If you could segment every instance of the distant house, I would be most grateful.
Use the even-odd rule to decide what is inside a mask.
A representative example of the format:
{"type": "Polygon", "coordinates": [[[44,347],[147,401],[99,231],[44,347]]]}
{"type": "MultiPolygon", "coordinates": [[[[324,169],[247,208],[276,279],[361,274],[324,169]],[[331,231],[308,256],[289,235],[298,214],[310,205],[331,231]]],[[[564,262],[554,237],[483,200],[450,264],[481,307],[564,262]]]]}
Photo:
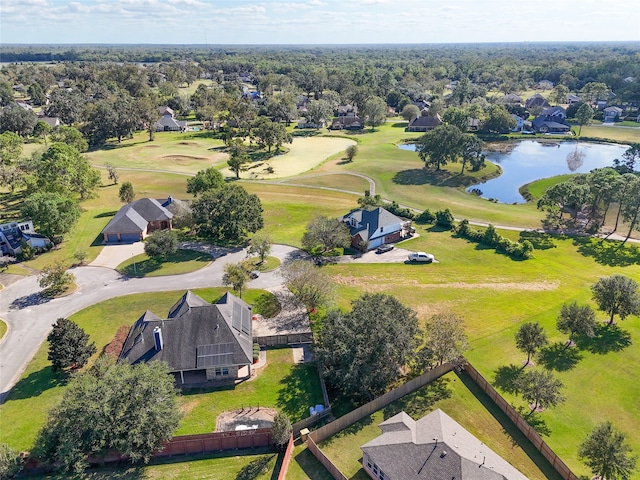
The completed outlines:
{"type": "Polygon", "coordinates": [[[338,106],[335,112],[335,117],[357,117],[358,109],[357,105],[346,104],[348,105],[342,105],[338,106]]]}
{"type": "Polygon", "coordinates": [[[576,95],[572,94],[568,94],[567,97],[567,101],[568,105],[573,105],[571,104],[577,103],[582,101],[580,97],[576,95]]]}
{"type": "Polygon", "coordinates": [[[162,319],[148,310],[137,320],[130,330],[119,357],[119,361],[135,364],[140,362],[163,361],[167,363],[178,385],[191,384],[198,384],[210,381],[245,379],[251,377],[251,366],[253,362],[252,310],[245,302],[229,293],[225,294],[217,303],[211,304],[188,290],[169,311],[166,319],[162,319]]]}
{"type": "Polygon", "coordinates": [[[525,106],[527,109],[538,108],[545,108],[551,106],[546,99],[546,98],[541,95],[536,93],[525,101],[525,106]]]}
{"type": "Polygon", "coordinates": [[[174,117],[175,113],[169,106],[163,106],[159,107],[159,111],[161,118],[156,122],[156,126],[155,128],[157,132],[164,131],[185,131],[187,127],[187,121],[176,120],[174,117]]]}
{"type": "Polygon", "coordinates": [[[250,90],[245,86],[243,87],[242,88],[243,92],[242,94],[242,98],[247,99],[249,99],[253,101],[257,101],[262,99],[262,96],[260,91],[254,91],[250,90]]]}
{"type": "Polygon", "coordinates": [[[48,124],[51,128],[55,128],[57,126],[61,125],[61,120],[57,117],[40,116],[39,118],[38,116],[38,121],[42,121],[48,124]]]}
{"type": "Polygon", "coordinates": [[[34,228],[33,224],[30,219],[25,221],[7,223],[0,225],[0,254],[14,256],[19,255],[22,251],[22,242],[24,242],[32,248],[41,249],[51,245],[51,241],[45,236],[37,233],[34,228]]]}
{"type": "Polygon", "coordinates": [[[324,127],[324,121],[321,123],[315,123],[311,122],[304,118],[301,118],[298,122],[296,126],[296,128],[303,129],[319,129],[324,127]]]}
{"type": "Polygon", "coordinates": [[[374,480],[527,480],[525,476],[441,410],[438,409],[416,421],[403,411],[379,424],[381,435],[361,446],[364,471],[374,480]]]}
{"type": "Polygon", "coordinates": [[[513,93],[509,93],[509,94],[504,95],[500,100],[501,103],[508,104],[517,105],[521,105],[523,101],[522,97],[518,95],[513,93]]]}
{"type": "Polygon", "coordinates": [[[565,134],[570,132],[570,126],[555,120],[551,117],[544,116],[540,116],[533,120],[532,125],[535,132],[545,134],[550,133],[565,134]]]}
{"type": "Polygon", "coordinates": [[[173,214],[170,210],[166,208],[173,200],[170,196],[167,200],[160,201],[150,198],[142,198],[122,207],[111,220],[102,231],[104,243],[125,242],[139,242],[155,230],[171,229],[173,214]]]}
{"type": "Polygon", "coordinates": [[[612,122],[621,117],[624,111],[621,107],[612,106],[610,107],[604,108],[603,112],[604,116],[603,118],[605,122],[612,122]]]}
{"type": "Polygon", "coordinates": [[[468,130],[471,131],[477,131],[481,129],[482,123],[479,119],[475,118],[469,118],[468,125],[468,130]]]}
{"type": "Polygon", "coordinates": [[[428,110],[429,106],[430,108],[430,103],[423,99],[420,100],[411,102],[411,104],[417,107],[421,111],[428,110]]]}
{"type": "Polygon", "coordinates": [[[393,243],[410,236],[412,233],[411,222],[400,218],[382,207],[371,210],[366,210],[362,209],[353,211],[339,219],[346,224],[349,229],[352,240],[351,245],[355,248],[361,249],[364,244],[367,250],[371,250],[385,243],[393,243]]]}
{"type": "Polygon", "coordinates": [[[434,129],[439,125],[443,123],[441,118],[439,114],[432,116],[423,114],[410,122],[407,128],[407,131],[412,132],[426,132],[434,129]]]}
{"type": "Polygon", "coordinates": [[[566,118],[566,110],[562,107],[556,106],[554,107],[549,107],[544,109],[541,113],[542,116],[546,116],[555,119],[553,120],[561,119],[563,122],[566,118]]]}
{"type": "Polygon", "coordinates": [[[525,120],[519,116],[515,115],[516,114],[511,114],[511,116],[516,122],[516,126],[509,131],[514,132],[520,132],[524,130],[525,126],[525,120]]]}
{"type": "Polygon", "coordinates": [[[598,100],[593,102],[593,105],[596,109],[601,110],[605,109],[607,105],[607,100],[598,100]]]}
{"type": "Polygon", "coordinates": [[[537,85],[538,88],[544,90],[550,90],[554,88],[554,83],[548,80],[541,80],[537,85]]]}
{"type": "Polygon", "coordinates": [[[349,130],[359,130],[365,127],[364,119],[356,116],[340,116],[333,119],[330,129],[335,130],[344,129],[349,130]]]}
{"type": "Polygon", "coordinates": [[[19,107],[26,111],[30,111],[33,110],[33,107],[28,103],[24,101],[16,101],[15,104],[19,107]]]}

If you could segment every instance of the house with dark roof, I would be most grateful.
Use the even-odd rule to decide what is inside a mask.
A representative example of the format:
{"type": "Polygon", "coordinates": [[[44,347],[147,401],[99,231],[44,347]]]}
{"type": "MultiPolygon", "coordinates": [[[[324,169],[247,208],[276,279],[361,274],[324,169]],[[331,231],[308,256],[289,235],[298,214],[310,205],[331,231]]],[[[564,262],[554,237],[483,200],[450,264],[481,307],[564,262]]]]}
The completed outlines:
{"type": "Polygon", "coordinates": [[[624,111],[622,108],[615,106],[611,106],[603,109],[603,120],[606,122],[612,122],[621,117],[624,111]]]}
{"type": "Polygon", "coordinates": [[[51,245],[51,241],[45,236],[37,233],[34,228],[33,224],[31,220],[7,223],[0,225],[0,256],[7,255],[16,256],[22,253],[22,246],[23,242],[35,249],[43,249],[51,245]]]}
{"type": "Polygon", "coordinates": [[[525,476],[441,410],[438,409],[416,421],[403,411],[379,424],[382,434],[361,447],[363,467],[366,473],[373,479],[382,480],[527,480],[525,476]]]}
{"type": "Polygon", "coordinates": [[[348,104],[346,105],[339,105],[336,110],[335,112],[335,116],[340,117],[346,116],[353,117],[357,117],[358,112],[358,108],[357,105],[353,104],[348,104]]]}
{"type": "Polygon", "coordinates": [[[377,207],[376,209],[370,210],[361,209],[355,210],[339,219],[346,224],[349,229],[352,240],[351,245],[355,248],[363,250],[370,250],[376,248],[385,243],[393,243],[412,235],[411,221],[402,219],[381,207],[377,207]]]}
{"type": "Polygon", "coordinates": [[[164,131],[185,131],[187,127],[187,121],[177,120],[174,117],[175,113],[169,106],[163,106],[159,108],[159,112],[161,117],[156,123],[155,128],[157,132],[164,131]]]}
{"type": "Polygon", "coordinates": [[[520,105],[522,104],[522,97],[514,93],[509,93],[505,95],[500,99],[500,102],[505,104],[520,105]]]}
{"type": "Polygon", "coordinates": [[[432,116],[423,114],[410,122],[407,128],[407,131],[412,132],[426,132],[434,129],[443,122],[439,114],[432,116]]]}
{"type": "Polygon", "coordinates": [[[552,106],[548,103],[547,99],[540,94],[537,93],[532,96],[526,100],[525,105],[526,109],[539,108],[546,108],[552,106]]]}
{"type": "Polygon", "coordinates": [[[136,242],[142,240],[155,230],[172,229],[172,219],[174,215],[166,207],[173,203],[173,199],[169,197],[165,200],[158,200],[150,198],[143,198],[135,201],[122,207],[105,227],[102,231],[104,243],[125,242],[136,242]]]}
{"type": "Polygon", "coordinates": [[[252,315],[251,308],[245,302],[228,292],[213,305],[188,290],[169,311],[166,320],[147,310],[135,323],[130,330],[119,357],[119,361],[135,364],[140,362],[163,361],[167,363],[178,385],[199,384],[210,381],[231,380],[250,378],[253,359],[252,315]]]}
{"type": "Polygon", "coordinates": [[[333,130],[345,129],[346,130],[360,130],[365,127],[364,119],[356,116],[339,116],[334,118],[330,127],[333,130]]]}
{"type": "Polygon", "coordinates": [[[563,120],[557,119],[552,118],[554,117],[543,116],[539,116],[531,122],[534,132],[546,134],[549,133],[565,134],[570,132],[570,126],[564,123],[563,124],[563,120]]]}
{"type": "Polygon", "coordinates": [[[572,105],[570,104],[581,102],[581,98],[579,96],[570,93],[570,94],[567,95],[567,101],[568,105],[572,105]]]}
{"type": "Polygon", "coordinates": [[[546,108],[541,112],[541,116],[546,116],[551,118],[562,123],[563,123],[566,118],[566,111],[563,107],[559,106],[550,107],[546,108]]]}

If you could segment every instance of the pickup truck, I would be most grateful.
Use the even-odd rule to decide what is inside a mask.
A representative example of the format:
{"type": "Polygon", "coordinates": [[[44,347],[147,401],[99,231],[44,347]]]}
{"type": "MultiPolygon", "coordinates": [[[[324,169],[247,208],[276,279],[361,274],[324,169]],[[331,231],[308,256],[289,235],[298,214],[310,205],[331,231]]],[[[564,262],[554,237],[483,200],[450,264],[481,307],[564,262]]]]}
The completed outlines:
{"type": "Polygon", "coordinates": [[[435,257],[431,254],[430,254],[423,252],[415,252],[410,254],[409,254],[408,258],[410,262],[425,262],[430,263],[434,261],[435,257]]]}

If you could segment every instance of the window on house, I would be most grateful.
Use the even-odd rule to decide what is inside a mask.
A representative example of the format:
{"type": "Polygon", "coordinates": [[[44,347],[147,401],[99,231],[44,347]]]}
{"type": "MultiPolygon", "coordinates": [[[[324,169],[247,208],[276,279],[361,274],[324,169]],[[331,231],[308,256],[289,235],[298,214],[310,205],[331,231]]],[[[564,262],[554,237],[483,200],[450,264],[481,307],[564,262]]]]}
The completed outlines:
{"type": "Polygon", "coordinates": [[[366,463],[369,470],[372,470],[372,465],[369,457],[367,455],[366,458],[366,463]]]}
{"type": "Polygon", "coordinates": [[[381,480],[385,480],[385,475],[383,471],[381,470],[380,469],[379,475],[379,479],[381,480]]]}
{"type": "Polygon", "coordinates": [[[222,375],[224,376],[228,376],[229,374],[229,369],[227,367],[223,367],[222,370],[222,375]]]}
{"type": "Polygon", "coordinates": [[[374,463],[373,468],[373,473],[377,475],[378,473],[379,468],[378,468],[377,464],[374,463]]]}
{"type": "Polygon", "coordinates": [[[380,227],[380,231],[383,232],[384,231],[384,227],[380,227]]]}

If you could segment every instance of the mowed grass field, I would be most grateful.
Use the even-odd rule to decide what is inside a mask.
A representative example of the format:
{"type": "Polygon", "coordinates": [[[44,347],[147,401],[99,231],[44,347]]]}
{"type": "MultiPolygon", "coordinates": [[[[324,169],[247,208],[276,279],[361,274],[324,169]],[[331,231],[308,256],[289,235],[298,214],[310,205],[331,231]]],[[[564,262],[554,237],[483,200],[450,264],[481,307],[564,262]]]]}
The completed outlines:
{"type": "Polygon", "coordinates": [[[224,147],[223,141],[212,138],[207,132],[157,132],[154,141],[149,141],[147,133],[137,132],[132,139],[125,139],[119,144],[114,140],[109,142],[104,148],[87,153],[89,160],[94,166],[103,167],[105,163],[110,163],[117,167],[143,169],[172,172],[192,175],[201,170],[214,166],[225,164],[228,158],[227,154],[221,151],[224,147]]]}
{"type": "MultiPolygon", "coordinates": [[[[247,165],[250,169],[240,172],[240,178],[247,179],[271,179],[295,176],[313,169],[329,158],[337,155],[351,145],[356,145],[355,141],[342,137],[294,137],[293,142],[284,146],[289,150],[284,154],[275,156],[265,161],[247,165]],[[266,172],[266,168],[273,168],[273,173],[266,172]]],[[[234,173],[224,167],[221,171],[226,177],[235,177],[234,173]]]]}
{"type": "MultiPolygon", "coordinates": [[[[180,402],[184,417],[176,433],[180,435],[215,431],[216,417],[224,411],[236,409],[249,405],[276,408],[288,414],[294,422],[308,416],[308,406],[323,402],[317,370],[314,365],[295,365],[291,348],[270,349],[267,353],[267,366],[262,369],[256,378],[241,384],[232,389],[226,388],[214,391],[198,389],[189,390],[181,397],[180,402]]],[[[0,407],[0,442],[7,443],[17,450],[28,450],[32,448],[38,432],[45,422],[47,413],[62,397],[65,387],[65,376],[53,373],[47,359],[48,345],[45,341],[38,351],[23,375],[6,400],[0,407]]],[[[69,317],[87,332],[95,343],[98,351],[92,360],[112,341],[119,328],[124,325],[129,327],[148,309],[162,317],[180,298],[184,291],[176,291],[132,295],[113,299],[94,305],[69,317]]],[[[215,301],[225,292],[225,288],[195,289],[196,294],[208,301],[215,301]]],[[[246,290],[242,298],[251,304],[264,290],[246,290]]]]}

